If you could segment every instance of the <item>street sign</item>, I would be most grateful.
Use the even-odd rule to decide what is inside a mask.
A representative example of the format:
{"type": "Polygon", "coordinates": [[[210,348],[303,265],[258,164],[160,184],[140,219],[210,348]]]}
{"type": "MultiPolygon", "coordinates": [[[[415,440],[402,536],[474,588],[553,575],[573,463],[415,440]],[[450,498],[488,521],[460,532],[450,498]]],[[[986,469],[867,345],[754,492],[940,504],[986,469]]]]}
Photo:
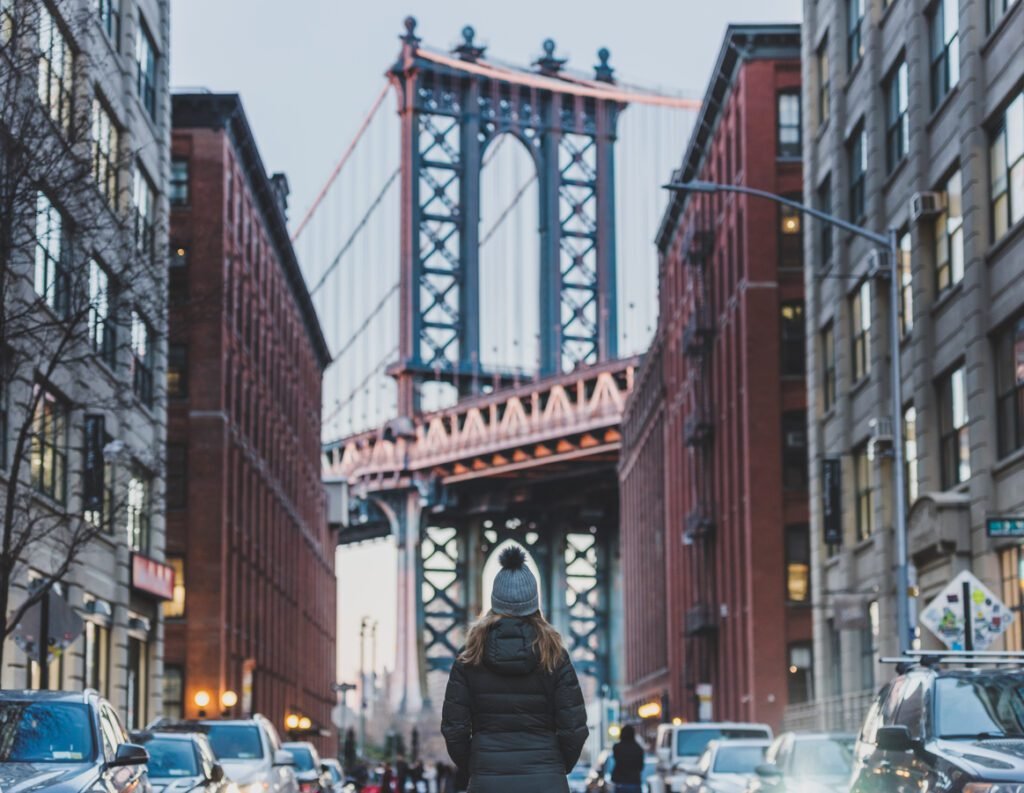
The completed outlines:
{"type": "Polygon", "coordinates": [[[951,650],[983,651],[1008,630],[1014,619],[1013,613],[969,571],[963,571],[926,608],[921,617],[921,623],[935,635],[951,650]]]}
{"type": "Polygon", "coordinates": [[[15,628],[13,636],[16,645],[32,659],[38,660],[40,652],[40,636],[44,636],[47,643],[47,663],[51,662],[62,654],[83,632],[84,624],[81,618],[55,589],[50,589],[46,596],[27,610],[15,628]]]}
{"type": "Polygon", "coordinates": [[[989,537],[997,538],[1014,537],[1024,537],[1024,517],[1004,516],[995,516],[987,518],[986,523],[987,533],[989,537]]]}

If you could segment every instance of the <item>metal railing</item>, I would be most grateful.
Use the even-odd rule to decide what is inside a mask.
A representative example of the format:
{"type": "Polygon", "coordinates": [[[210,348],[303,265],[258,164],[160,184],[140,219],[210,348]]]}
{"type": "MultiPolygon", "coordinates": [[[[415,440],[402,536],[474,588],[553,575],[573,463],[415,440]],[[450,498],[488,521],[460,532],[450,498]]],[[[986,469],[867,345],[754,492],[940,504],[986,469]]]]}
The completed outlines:
{"type": "Polygon", "coordinates": [[[869,689],[841,695],[821,698],[811,702],[787,707],[783,720],[783,731],[829,731],[859,733],[864,718],[876,694],[875,690],[869,689]]]}

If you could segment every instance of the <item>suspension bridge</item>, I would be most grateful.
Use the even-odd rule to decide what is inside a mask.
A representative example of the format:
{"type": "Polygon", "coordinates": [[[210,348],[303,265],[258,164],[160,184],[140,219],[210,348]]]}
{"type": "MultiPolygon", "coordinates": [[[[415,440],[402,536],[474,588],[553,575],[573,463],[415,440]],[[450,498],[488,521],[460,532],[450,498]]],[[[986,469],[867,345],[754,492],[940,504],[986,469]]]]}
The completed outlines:
{"type": "Polygon", "coordinates": [[[431,712],[467,625],[487,600],[480,582],[505,543],[514,540],[529,548],[545,612],[561,631],[590,691],[614,691],[619,675],[617,585],[619,423],[641,354],[657,318],[657,262],[653,241],[665,205],[661,185],[678,161],[700,105],[699,100],[631,86],[618,79],[608,49],[599,49],[591,72],[573,70],[549,38],[528,68],[492,59],[469,26],[450,51],[423,44],[414,18],[407,18],[398,56],[378,94],[310,209],[296,222],[293,237],[334,357],[325,379],[323,464],[341,544],[393,537],[398,551],[398,637],[395,703],[409,717],[431,712]]]}

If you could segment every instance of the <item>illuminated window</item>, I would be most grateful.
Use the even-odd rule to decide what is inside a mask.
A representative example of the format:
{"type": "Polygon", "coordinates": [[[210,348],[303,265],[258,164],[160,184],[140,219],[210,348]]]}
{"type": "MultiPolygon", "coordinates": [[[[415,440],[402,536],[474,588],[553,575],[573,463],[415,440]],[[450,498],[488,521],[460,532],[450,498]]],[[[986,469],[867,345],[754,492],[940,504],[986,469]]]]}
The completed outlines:
{"type": "Polygon", "coordinates": [[[855,383],[870,374],[871,365],[871,327],[872,321],[871,286],[869,281],[864,281],[854,293],[851,299],[851,318],[853,366],[852,378],[855,383]]]}
{"type": "Polygon", "coordinates": [[[913,328],[914,321],[913,306],[912,253],[911,242],[911,237],[909,232],[904,232],[899,239],[898,260],[898,273],[900,280],[900,318],[901,336],[906,337],[913,328]]]}
{"type": "Polygon", "coordinates": [[[805,373],[806,359],[804,309],[803,301],[792,301],[782,303],[780,310],[781,332],[781,375],[786,376],[801,376],[805,373]]]}
{"type": "Polygon", "coordinates": [[[66,135],[70,134],[72,121],[73,75],[73,55],[70,47],[56,20],[45,4],[38,4],[40,14],[39,27],[39,62],[38,91],[39,99],[46,108],[51,118],[66,135]]]}
{"type": "Polygon", "coordinates": [[[809,530],[807,524],[786,526],[786,566],[787,600],[791,602],[805,603],[810,601],[810,547],[809,530]]]}
{"type": "Polygon", "coordinates": [[[33,418],[31,442],[31,479],[34,489],[60,503],[64,503],[66,496],[67,432],[67,407],[55,394],[44,388],[36,385],[36,405],[33,418]]]}
{"type": "Polygon", "coordinates": [[[871,465],[865,444],[855,451],[853,456],[854,464],[854,484],[856,535],[859,542],[873,535],[875,528],[873,493],[871,478],[871,465]]]}
{"type": "Polygon", "coordinates": [[[168,556],[167,563],[174,569],[174,582],[172,599],[163,603],[162,607],[164,617],[168,619],[181,618],[185,616],[186,598],[185,566],[183,557],[177,556],[168,556]]]}
{"type": "Polygon", "coordinates": [[[993,222],[993,240],[999,240],[1017,223],[1024,219],[1024,93],[1020,93],[1010,104],[999,119],[990,147],[990,191],[993,222]]]}
{"type": "Polygon", "coordinates": [[[971,478],[969,420],[965,369],[961,366],[952,372],[943,380],[940,390],[940,435],[942,470],[942,487],[948,489],[971,478]]]}
{"type": "Polygon", "coordinates": [[[959,0],[938,0],[929,19],[931,100],[933,109],[937,108],[942,101],[957,84],[959,79],[959,0]]]}
{"type": "MultiPolygon", "coordinates": [[[[803,237],[801,233],[801,214],[798,210],[782,205],[779,214],[779,267],[785,269],[801,269],[803,265],[803,237]]],[[[794,200],[799,200],[799,196],[793,196],[794,200]]]]}
{"type": "Polygon", "coordinates": [[[812,699],[813,677],[813,651],[810,643],[791,644],[789,648],[788,689],[788,704],[798,704],[808,702],[812,699]]]}
{"type": "Polygon", "coordinates": [[[957,170],[949,178],[941,189],[945,199],[945,205],[935,222],[936,270],[937,289],[939,293],[962,281],[964,274],[964,251],[961,171],[957,170]]]}

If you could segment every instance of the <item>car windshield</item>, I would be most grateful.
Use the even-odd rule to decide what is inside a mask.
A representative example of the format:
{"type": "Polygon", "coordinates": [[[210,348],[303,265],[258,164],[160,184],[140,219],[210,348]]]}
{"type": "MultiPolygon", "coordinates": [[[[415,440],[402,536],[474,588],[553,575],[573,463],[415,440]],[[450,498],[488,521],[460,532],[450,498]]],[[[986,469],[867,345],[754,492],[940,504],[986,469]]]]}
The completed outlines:
{"type": "Polygon", "coordinates": [[[95,752],[90,712],[86,704],[46,702],[4,701],[0,703],[0,762],[71,763],[91,761],[95,752]]]}
{"type": "Polygon", "coordinates": [[[716,739],[767,739],[771,736],[762,728],[709,728],[707,729],[685,729],[677,731],[676,742],[676,755],[695,757],[703,754],[709,742],[716,739]]]}
{"type": "Polygon", "coordinates": [[[817,739],[813,740],[800,740],[795,743],[792,758],[791,773],[798,777],[823,776],[839,776],[844,777],[850,775],[854,745],[853,739],[817,739]]]}
{"type": "Polygon", "coordinates": [[[315,763],[312,753],[308,747],[292,744],[288,744],[283,747],[286,751],[292,754],[295,760],[295,769],[299,772],[305,772],[315,769],[315,763]]]}
{"type": "Polygon", "coordinates": [[[148,765],[150,777],[191,777],[199,774],[196,754],[191,740],[155,737],[144,744],[151,757],[148,765]]]}
{"type": "Polygon", "coordinates": [[[207,734],[214,752],[219,760],[248,760],[259,759],[263,757],[263,749],[258,728],[253,725],[225,724],[208,723],[207,728],[207,734]]]}
{"type": "Polygon", "coordinates": [[[716,753],[713,770],[715,773],[726,774],[753,774],[756,767],[762,763],[766,747],[756,746],[734,746],[724,745],[719,747],[716,753]]]}
{"type": "Polygon", "coordinates": [[[946,677],[938,679],[936,686],[936,731],[941,738],[964,738],[994,736],[1024,737],[1024,677],[997,673],[968,678],[962,677],[946,677]]]}

